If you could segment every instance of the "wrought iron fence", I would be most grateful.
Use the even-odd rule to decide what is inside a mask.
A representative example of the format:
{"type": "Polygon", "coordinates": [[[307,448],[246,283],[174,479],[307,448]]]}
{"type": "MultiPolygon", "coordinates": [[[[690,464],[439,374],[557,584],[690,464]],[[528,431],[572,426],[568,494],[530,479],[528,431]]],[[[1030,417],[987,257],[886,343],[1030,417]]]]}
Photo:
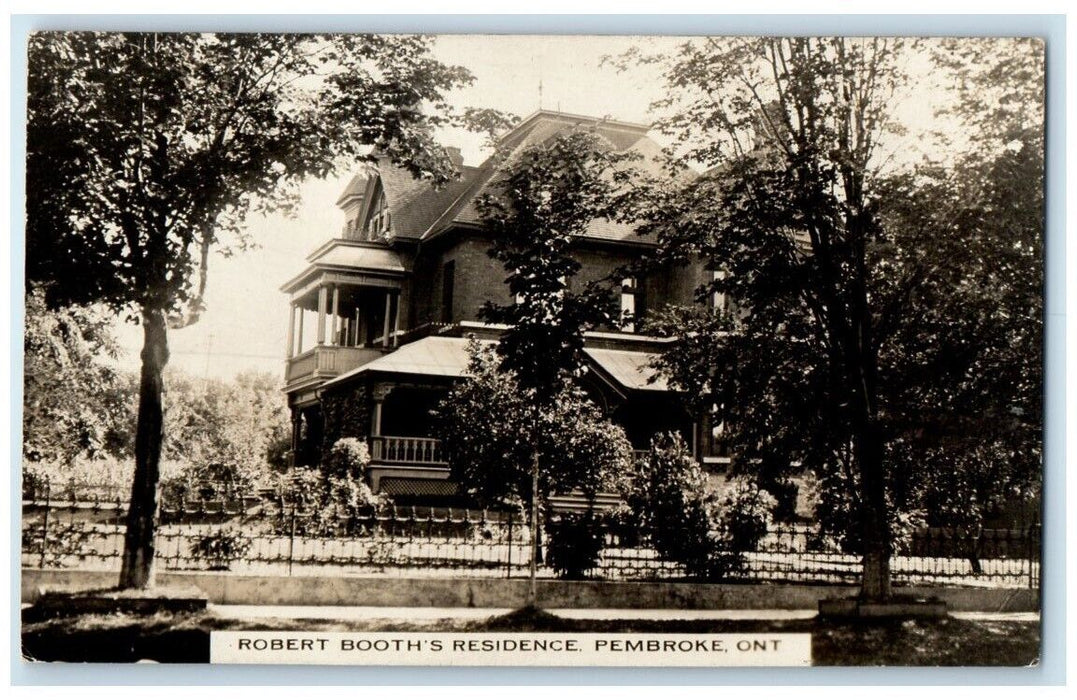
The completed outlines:
{"type": "MultiPolygon", "coordinates": [[[[415,507],[366,512],[309,509],[298,503],[289,503],[274,491],[244,491],[227,484],[212,484],[164,497],[155,545],[159,566],[166,570],[223,570],[248,574],[281,575],[300,574],[434,576],[438,575],[524,577],[529,569],[530,533],[526,520],[516,511],[484,511],[415,507]]],[[[75,484],[42,483],[23,488],[22,562],[24,566],[118,570],[122,553],[126,494],[122,490],[75,484]]],[[[900,583],[1039,587],[1040,532],[1038,527],[972,532],[935,528],[918,531],[897,550],[891,561],[893,579],[900,583]]],[[[845,552],[807,525],[773,526],[754,551],[745,552],[728,579],[749,582],[857,583],[861,564],[858,554],[845,552]]],[[[590,578],[609,580],[691,580],[681,564],[663,558],[648,542],[629,529],[602,525],[602,547],[597,564],[585,573],[590,578]]],[[[554,577],[554,570],[542,565],[540,575],[554,577]]]]}

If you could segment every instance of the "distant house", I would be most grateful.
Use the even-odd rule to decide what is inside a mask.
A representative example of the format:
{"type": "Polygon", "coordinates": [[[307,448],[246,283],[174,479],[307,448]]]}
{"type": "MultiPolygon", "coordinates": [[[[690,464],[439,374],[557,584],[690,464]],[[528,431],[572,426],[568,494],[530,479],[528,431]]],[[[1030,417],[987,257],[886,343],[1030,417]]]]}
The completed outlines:
{"type": "MultiPolygon", "coordinates": [[[[439,191],[385,161],[353,178],[337,202],[346,217],[341,236],[328,239],[307,258],[308,267],[281,287],[291,300],[285,389],[293,421],[293,446],[296,464],[311,464],[340,436],[367,439],[373,457],[369,472],[372,489],[402,500],[451,501],[459,494],[449,478],[449,463],[432,431],[431,410],[466,370],[468,335],[493,341],[500,330],[478,321],[479,310],[486,301],[504,304],[511,302],[502,265],[487,255],[492,242],[482,226],[475,202],[497,176],[492,160],[478,167],[465,166],[454,151],[462,176],[439,191]]],[[[665,341],[636,333],[630,317],[669,303],[694,304],[696,289],[714,274],[697,264],[650,273],[645,279],[622,279],[621,304],[627,320],[622,326],[588,334],[586,352],[590,370],[583,379],[589,393],[627,433],[635,448],[645,449],[655,431],[679,430],[704,462],[720,462],[710,427],[693,422],[679,399],[648,366],[665,341]]],[[[660,151],[645,126],[539,110],[500,138],[502,149],[522,149],[576,127],[594,128],[616,150],[638,152],[650,164],[660,151]]],[[[653,247],[627,225],[595,220],[574,250],[582,268],[573,284],[604,278],[653,247]]]]}

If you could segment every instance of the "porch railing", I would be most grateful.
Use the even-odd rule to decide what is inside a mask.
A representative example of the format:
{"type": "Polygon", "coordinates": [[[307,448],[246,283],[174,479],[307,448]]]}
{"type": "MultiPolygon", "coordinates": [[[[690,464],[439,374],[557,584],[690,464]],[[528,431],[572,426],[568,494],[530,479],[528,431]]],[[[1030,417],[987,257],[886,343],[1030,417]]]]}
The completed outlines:
{"type": "Polygon", "coordinates": [[[309,377],[333,377],[350,370],[379,357],[384,353],[379,348],[366,348],[329,345],[320,345],[289,359],[286,378],[289,383],[309,377]]]}
{"type": "Polygon", "coordinates": [[[391,463],[422,464],[430,464],[443,465],[449,463],[441,445],[441,441],[433,438],[384,436],[370,437],[371,453],[372,462],[391,463]]]}

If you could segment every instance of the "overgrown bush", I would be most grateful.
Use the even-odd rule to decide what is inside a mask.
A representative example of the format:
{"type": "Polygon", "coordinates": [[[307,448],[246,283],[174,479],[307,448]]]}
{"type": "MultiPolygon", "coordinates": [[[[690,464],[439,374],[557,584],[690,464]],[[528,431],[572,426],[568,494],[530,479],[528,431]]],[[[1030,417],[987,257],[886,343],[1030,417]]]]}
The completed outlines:
{"type": "Polygon", "coordinates": [[[682,564],[689,576],[706,580],[720,580],[742,571],[746,563],[744,553],[755,550],[768,531],[775,502],[768,493],[746,480],[736,482],[721,499],[708,487],[705,474],[693,458],[679,435],[664,435],[654,438],[647,458],[637,463],[627,494],[628,505],[644,533],[662,557],[682,564]]]}
{"type": "Polygon", "coordinates": [[[63,566],[68,558],[77,557],[80,561],[97,553],[90,545],[90,539],[93,533],[93,526],[88,523],[76,522],[65,523],[53,522],[49,524],[46,533],[44,521],[33,524],[25,524],[22,530],[22,551],[33,554],[33,565],[54,568],[63,566]]]}
{"type": "Polygon", "coordinates": [[[252,546],[252,539],[238,530],[232,529],[220,529],[198,537],[191,545],[190,552],[192,557],[206,561],[211,570],[228,570],[233,561],[246,557],[249,553],[252,546]]]}
{"type": "MultiPolygon", "coordinates": [[[[335,443],[320,468],[298,467],[290,474],[277,476],[276,489],[286,513],[293,510],[301,516],[297,521],[297,527],[303,534],[326,537],[363,534],[370,524],[370,518],[391,504],[390,499],[374,494],[365,481],[366,468],[369,463],[369,453],[364,442],[353,438],[343,438],[335,443]]],[[[290,529],[290,522],[280,524],[280,529],[290,529]]]]}
{"type": "Polygon", "coordinates": [[[355,438],[341,438],[335,442],[323,460],[321,467],[322,472],[329,477],[343,477],[358,480],[365,479],[366,469],[370,462],[370,455],[366,442],[355,438]]]}
{"type": "Polygon", "coordinates": [[[584,578],[588,571],[597,567],[600,561],[604,540],[604,531],[603,522],[589,511],[583,514],[565,514],[547,523],[547,533],[549,537],[547,547],[547,562],[559,577],[575,580],[584,578]]]}
{"type": "Polygon", "coordinates": [[[183,469],[178,475],[162,479],[160,484],[161,502],[165,508],[175,509],[192,505],[200,501],[232,501],[255,491],[258,476],[250,469],[236,463],[213,462],[206,464],[192,464],[183,469]]]}

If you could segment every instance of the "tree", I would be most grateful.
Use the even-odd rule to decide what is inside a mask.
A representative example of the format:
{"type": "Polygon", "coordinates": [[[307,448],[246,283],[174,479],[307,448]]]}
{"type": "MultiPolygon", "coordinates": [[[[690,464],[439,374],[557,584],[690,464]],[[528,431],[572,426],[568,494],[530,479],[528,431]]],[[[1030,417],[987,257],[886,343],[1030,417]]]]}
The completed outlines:
{"type": "MultiPolygon", "coordinates": [[[[551,495],[579,490],[592,501],[600,491],[616,489],[630,469],[633,449],[622,428],[611,422],[574,382],[562,382],[548,404],[535,406],[535,392],[525,389],[514,372],[503,369],[503,360],[493,348],[473,341],[470,347],[471,361],[466,378],[452,389],[437,411],[437,430],[451,459],[453,478],[484,505],[529,505],[533,543],[537,543],[537,532],[549,513],[548,502],[551,495]],[[541,470],[535,471],[535,454],[540,458],[541,470]]],[[[563,550],[571,549],[573,542],[567,542],[563,550]]]]}
{"type": "Polygon", "coordinates": [[[169,387],[165,400],[166,412],[163,457],[184,462],[197,469],[215,463],[228,465],[255,478],[266,475],[271,450],[290,430],[285,405],[279,398],[279,381],[269,373],[243,372],[230,381],[195,378],[170,369],[165,378],[169,387]]]}
{"type": "Polygon", "coordinates": [[[537,405],[546,406],[567,380],[582,373],[584,332],[615,320],[608,280],[600,280],[574,290],[572,280],[581,267],[570,251],[577,236],[582,235],[592,221],[616,216],[619,189],[633,176],[626,164],[632,157],[603,147],[595,132],[572,129],[507,157],[494,193],[483,197],[478,204],[483,223],[495,243],[489,254],[502,263],[508,275],[506,283],[516,302],[502,306],[487,304],[481,313],[486,321],[509,325],[497,344],[503,368],[515,373],[523,390],[535,392],[537,405]]]}
{"type": "Polygon", "coordinates": [[[120,350],[111,332],[111,316],[103,310],[91,307],[74,306],[52,311],[46,309],[44,291],[34,287],[27,296],[24,350],[23,457],[27,462],[52,462],[66,467],[79,457],[92,458],[107,454],[122,457],[126,451],[125,427],[129,414],[125,391],[128,385],[113,363],[120,350]]]}
{"type": "Polygon", "coordinates": [[[202,310],[209,254],[214,250],[228,252],[248,244],[241,224],[248,213],[292,209],[298,183],[308,176],[324,176],[337,165],[367,157],[371,145],[418,175],[444,179],[452,173],[451,160],[433,141],[432,128],[454,121],[442,99],[445,92],[470,80],[467,71],[439,64],[428,55],[429,38],[408,36],[261,34],[70,33],[35,33],[29,40],[27,148],[27,278],[52,283],[45,290],[50,307],[95,300],[142,324],[144,330],[135,449],[135,467],[120,580],[121,587],[152,586],[157,490],[163,429],[162,371],[168,361],[167,330],[195,322],[202,310]]]}
{"type": "MultiPolygon", "coordinates": [[[[1003,245],[986,247],[983,223],[994,215],[983,197],[965,203],[974,219],[946,215],[957,191],[925,186],[924,172],[897,175],[879,170],[878,145],[902,129],[892,118],[891,98],[906,86],[904,42],[888,39],[808,38],[748,38],[688,43],[666,69],[672,93],[661,105],[675,112],[665,125],[683,154],[678,164],[701,163],[709,170],[685,187],[648,193],[640,231],[658,236],[665,256],[679,260],[698,255],[719,274],[700,297],[717,291],[738,301],[740,313],[677,309],[656,322],[657,329],[680,337],[659,363],[676,386],[697,392],[696,408],[712,412],[736,458],[735,468],[766,480],[779,478],[795,465],[818,473],[849,547],[863,556],[861,596],[876,600],[890,597],[889,559],[910,510],[924,506],[924,459],[950,469],[975,441],[936,441],[933,456],[924,438],[973,420],[995,401],[999,387],[1029,397],[1037,376],[997,351],[1003,323],[984,324],[993,296],[984,283],[954,284],[984,274],[1000,259],[1018,276],[1036,276],[1034,248],[995,258],[1014,238],[1000,234],[1003,245]]],[[[1027,288],[1023,289],[1013,322],[1022,337],[1037,335],[1027,288]]],[[[1025,232],[1035,238],[1043,228],[1030,218],[1025,232]]],[[[1016,192],[1006,186],[997,193],[1010,201],[1016,192]]]]}
{"type": "Polygon", "coordinates": [[[501,369],[501,361],[493,348],[473,341],[469,349],[471,356],[467,377],[453,389],[437,411],[438,430],[452,459],[453,477],[481,502],[490,505],[506,503],[530,504],[532,499],[532,456],[536,449],[544,457],[537,497],[544,502],[551,493],[563,493],[578,489],[592,498],[600,491],[612,487],[619,475],[625,474],[631,458],[631,446],[621,428],[611,423],[580,389],[571,384],[563,384],[553,402],[536,415],[530,394],[522,388],[515,374],[501,369]]]}
{"type": "Polygon", "coordinates": [[[546,485],[568,489],[583,485],[557,472],[557,464],[576,471],[587,466],[559,459],[558,452],[567,453],[565,444],[553,443],[546,452],[540,438],[544,425],[558,412],[558,401],[567,400],[582,408],[581,399],[573,399],[573,382],[584,370],[584,332],[613,320],[612,296],[607,282],[594,282],[575,290],[571,282],[581,267],[570,252],[575,240],[594,219],[613,218],[619,190],[632,173],[625,165],[630,157],[605,148],[594,131],[570,130],[505,156],[492,192],[482,197],[478,204],[484,226],[495,242],[489,254],[504,265],[512,304],[501,306],[487,304],[482,311],[483,319],[508,326],[496,345],[500,369],[508,374],[521,403],[521,422],[535,427],[522,433],[527,438],[518,449],[530,451],[531,488],[517,486],[520,495],[528,495],[532,533],[530,604],[535,602],[540,497],[546,485]],[[542,459],[551,460],[544,470],[539,466],[542,459]]]}
{"type": "Polygon", "coordinates": [[[975,535],[986,515],[1008,503],[1032,500],[1039,493],[1042,463],[1044,151],[1043,44],[1037,40],[1014,40],[1002,45],[992,40],[947,41],[935,46],[934,63],[950,77],[956,97],[941,116],[956,121],[964,138],[948,143],[955,156],[947,163],[928,163],[885,183],[880,212],[891,235],[887,264],[903,273],[885,275],[877,286],[879,302],[893,307],[914,299],[917,322],[897,324],[887,363],[931,377],[931,382],[906,383],[892,402],[906,429],[901,437],[902,463],[920,465],[901,486],[908,508],[922,507],[929,524],[960,528],[975,535]]]}

